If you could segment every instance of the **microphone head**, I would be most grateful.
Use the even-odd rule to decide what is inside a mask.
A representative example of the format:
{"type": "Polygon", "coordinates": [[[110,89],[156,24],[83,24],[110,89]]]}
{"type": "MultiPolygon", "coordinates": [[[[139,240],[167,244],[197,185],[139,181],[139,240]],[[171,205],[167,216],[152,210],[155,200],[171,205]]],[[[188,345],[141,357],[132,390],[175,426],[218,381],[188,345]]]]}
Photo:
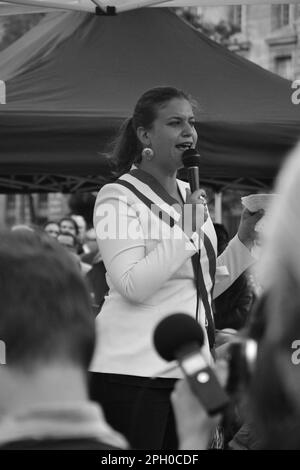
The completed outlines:
{"type": "Polygon", "coordinates": [[[204,335],[201,327],[194,318],[186,314],[177,313],[179,314],[173,314],[165,318],[156,326],[153,338],[155,349],[161,357],[167,361],[171,361],[177,358],[178,351],[192,343],[195,343],[202,347],[204,340],[204,335]]]}
{"type": "Polygon", "coordinates": [[[192,148],[184,151],[182,155],[182,162],[185,168],[187,168],[200,165],[201,157],[199,153],[196,149],[192,148]]]}

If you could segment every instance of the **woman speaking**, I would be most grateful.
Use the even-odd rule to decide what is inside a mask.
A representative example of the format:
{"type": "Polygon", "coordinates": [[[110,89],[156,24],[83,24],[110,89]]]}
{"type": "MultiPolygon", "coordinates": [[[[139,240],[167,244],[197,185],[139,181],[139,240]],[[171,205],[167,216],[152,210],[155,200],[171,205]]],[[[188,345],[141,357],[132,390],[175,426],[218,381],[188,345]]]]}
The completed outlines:
{"type": "Polygon", "coordinates": [[[176,178],[177,170],[182,167],[182,156],[185,150],[195,148],[197,139],[192,101],[185,93],[170,87],[158,87],[150,90],[143,94],[136,104],[132,118],[126,121],[116,142],[113,156],[120,176],[114,183],[105,185],[99,192],[95,206],[94,221],[98,244],[106,267],[109,293],[97,318],[98,342],[91,370],[91,397],[103,405],[109,423],[126,436],[134,448],[147,449],[176,449],[176,437],[170,395],[176,380],[181,376],[178,368],[166,377],[162,372],[168,365],[157,355],[152,343],[152,337],[155,326],[165,317],[173,313],[186,313],[197,319],[203,327],[205,338],[203,352],[210,361],[214,345],[214,325],[211,307],[212,295],[216,296],[223,292],[253,261],[250,251],[254,235],[254,226],[262,214],[251,215],[248,211],[243,213],[238,233],[229,244],[225,252],[216,259],[216,234],[200,189],[190,193],[188,184],[176,178]],[[156,380],[148,381],[155,374],[160,376],[156,380]],[[222,281],[218,277],[218,271],[222,272],[222,281]]]}

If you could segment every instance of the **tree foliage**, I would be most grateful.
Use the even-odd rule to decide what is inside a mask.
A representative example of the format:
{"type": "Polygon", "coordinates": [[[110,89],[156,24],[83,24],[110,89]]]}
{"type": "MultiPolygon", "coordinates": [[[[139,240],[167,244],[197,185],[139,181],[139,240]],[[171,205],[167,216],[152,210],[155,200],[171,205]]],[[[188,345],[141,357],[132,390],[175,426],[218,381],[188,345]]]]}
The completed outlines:
{"type": "Polygon", "coordinates": [[[204,21],[202,17],[194,13],[192,9],[184,8],[176,8],[175,10],[178,15],[194,27],[207,36],[211,39],[225,46],[227,46],[231,43],[230,38],[235,34],[240,31],[239,27],[231,22],[227,20],[220,20],[217,24],[210,22],[204,21]]]}

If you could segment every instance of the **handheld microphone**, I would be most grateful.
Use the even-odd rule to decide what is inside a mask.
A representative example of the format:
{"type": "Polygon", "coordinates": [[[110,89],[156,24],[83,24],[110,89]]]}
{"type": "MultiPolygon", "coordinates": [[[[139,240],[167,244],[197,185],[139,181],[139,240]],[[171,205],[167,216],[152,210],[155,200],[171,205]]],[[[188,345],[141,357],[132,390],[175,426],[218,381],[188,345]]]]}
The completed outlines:
{"type": "Polygon", "coordinates": [[[196,149],[188,149],[183,152],[182,159],[183,164],[185,168],[187,168],[190,187],[192,193],[198,189],[199,189],[199,168],[201,157],[199,153],[196,149]]]}
{"type": "Polygon", "coordinates": [[[161,357],[167,361],[177,360],[192,390],[206,410],[209,415],[214,415],[222,411],[229,403],[229,399],[212,369],[209,367],[201,353],[201,348],[204,342],[204,335],[201,327],[191,316],[184,314],[173,314],[163,319],[156,327],[154,333],[154,345],[156,350],[161,357]]]}

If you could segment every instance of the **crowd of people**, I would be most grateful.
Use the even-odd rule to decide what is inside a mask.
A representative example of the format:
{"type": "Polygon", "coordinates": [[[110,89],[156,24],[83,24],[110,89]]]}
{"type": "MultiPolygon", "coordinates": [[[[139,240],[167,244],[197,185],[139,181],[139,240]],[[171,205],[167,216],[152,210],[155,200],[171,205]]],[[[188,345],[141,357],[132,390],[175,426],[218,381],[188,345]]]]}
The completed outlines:
{"type": "Polygon", "coordinates": [[[42,227],[38,227],[31,224],[20,224],[12,226],[11,231],[22,230],[40,232],[44,232],[48,235],[53,238],[71,254],[76,263],[87,282],[92,302],[94,314],[98,314],[104,301],[104,297],[107,292],[108,288],[105,276],[106,272],[104,264],[96,242],[95,230],[92,228],[87,229],[87,223],[83,215],[71,214],[62,218],[58,221],[53,220],[49,220],[44,223],[42,227]]]}
{"type": "Polygon", "coordinates": [[[116,180],[100,189],[95,205],[94,226],[97,245],[86,240],[84,221],[78,216],[65,217],[57,223],[49,220],[41,231],[19,225],[0,235],[0,297],[1,301],[0,338],[6,345],[6,365],[0,368],[0,449],[27,449],[155,449],[159,450],[225,448],[237,449],[276,448],[299,448],[299,369],[292,359],[293,345],[299,335],[298,296],[300,269],[298,250],[300,151],[298,147],[281,173],[275,191],[281,195],[267,215],[263,254],[258,263],[262,295],[255,295],[248,281],[249,269],[257,262],[251,254],[256,234],[255,227],[265,211],[250,212],[244,208],[236,237],[229,241],[225,228],[213,224],[201,188],[191,192],[187,183],[177,179],[177,172],[182,166],[182,153],[197,146],[193,100],[185,93],[172,87],[158,87],[145,92],[136,104],[132,117],[125,122],[116,141],[112,158],[116,180]],[[153,331],[160,321],[173,313],[184,313],[194,318],[203,328],[204,340],[201,352],[206,365],[214,369],[221,385],[228,391],[232,403],[224,415],[209,416],[176,363],[170,365],[158,355],[153,344],[153,331]],[[257,346],[246,381],[243,364],[250,361],[245,352],[249,339],[257,346]],[[239,356],[233,367],[233,346],[239,344],[239,356]],[[232,376],[236,381],[237,394],[232,392],[232,376]]]}

